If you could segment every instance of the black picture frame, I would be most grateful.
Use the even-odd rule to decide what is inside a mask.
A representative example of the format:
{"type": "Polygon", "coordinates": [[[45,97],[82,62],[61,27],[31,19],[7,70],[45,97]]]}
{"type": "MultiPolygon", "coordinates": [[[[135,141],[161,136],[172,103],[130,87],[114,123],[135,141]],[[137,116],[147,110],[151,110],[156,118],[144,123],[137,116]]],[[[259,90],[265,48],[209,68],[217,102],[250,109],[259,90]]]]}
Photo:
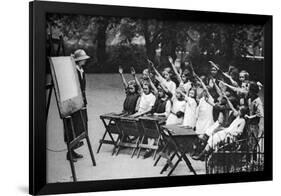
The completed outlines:
{"type": "Polygon", "coordinates": [[[146,8],[85,4],[54,2],[34,1],[29,3],[29,36],[30,45],[29,52],[30,63],[29,72],[30,76],[29,89],[29,123],[30,127],[29,138],[29,147],[30,151],[29,164],[29,194],[47,194],[70,193],[117,190],[165,187],[225,183],[244,182],[272,180],[272,140],[272,63],[272,23],[273,17],[268,15],[259,15],[209,12],[146,8]],[[264,171],[259,172],[243,173],[216,174],[210,175],[184,176],[162,177],[114,180],[90,181],[47,184],[46,179],[46,111],[46,102],[45,81],[46,61],[45,63],[46,47],[46,13],[55,13],[78,14],[107,16],[127,16],[141,18],[151,18],[175,20],[203,21],[225,23],[261,24],[265,26],[264,36],[265,50],[265,81],[264,85],[265,93],[264,105],[265,113],[265,156],[264,171]]]}

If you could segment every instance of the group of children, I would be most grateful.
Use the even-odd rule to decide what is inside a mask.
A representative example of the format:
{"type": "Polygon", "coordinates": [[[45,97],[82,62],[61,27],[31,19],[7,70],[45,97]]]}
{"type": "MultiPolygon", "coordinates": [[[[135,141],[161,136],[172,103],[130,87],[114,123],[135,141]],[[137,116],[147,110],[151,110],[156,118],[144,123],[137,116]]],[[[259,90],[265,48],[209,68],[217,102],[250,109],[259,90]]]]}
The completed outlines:
{"type": "MultiPolygon", "coordinates": [[[[192,157],[196,160],[202,160],[205,155],[216,149],[219,144],[229,139],[235,139],[243,133],[247,123],[247,134],[258,138],[261,134],[259,124],[261,118],[263,118],[263,105],[259,96],[259,92],[262,86],[259,82],[250,81],[250,76],[248,72],[244,70],[239,71],[235,66],[229,66],[229,71],[223,72],[214,62],[209,61],[210,70],[208,75],[197,76],[190,62],[186,68],[184,68],[174,63],[173,59],[169,57],[170,66],[164,68],[161,73],[157,70],[152,62],[148,60],[148,68],[143,70],[141,77],[138,78],[133,67],[131,67],[131,73],[134,79],[127,82],[124,76],[122,67],[118,68],[125,88],[126,96],[123,106],[123,113],[131,117],[137,117],[149,114],[167,117],[166,125],[175,124],[184,128],[194,129],[205,145],[204,150],[192,157]]],[[[151,156],[151,151],[147,150],[144,156],[145,158],[151,156]]],[[[153,140],[149,140],[148,143],[153,143],[153,140]]]]}

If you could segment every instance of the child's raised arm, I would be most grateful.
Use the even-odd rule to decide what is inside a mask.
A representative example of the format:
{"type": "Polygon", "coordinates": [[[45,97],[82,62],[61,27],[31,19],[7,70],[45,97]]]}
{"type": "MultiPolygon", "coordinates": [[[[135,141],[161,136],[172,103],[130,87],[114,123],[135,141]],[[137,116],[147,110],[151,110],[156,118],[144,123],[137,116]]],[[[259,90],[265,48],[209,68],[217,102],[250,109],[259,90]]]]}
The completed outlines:
{"type": "Polygon", "coordinates": [[[164,81],[165,80],[155,67],[153,63],[154,62],[151,62],[148,58],[147,60],[148,62],[151,67],[159,78],[164,81]]]}
{"type": "Polygon", "coordinates": [[[220,68],[212,61],[208,61],[210,64],[218,70],[220,70],[220,68]]]}
{"type": "Polygon", "coordinates": [[[229,79],[229,80],[233,86],[238,86],[237,82],[234,80],[233,79],[230,75],[224,72],[222,72],[223,76],[224,76],[229,79]]]}
{"type": "Polygon", "coordinates": [[[179,83],[183,83],[183,82],[180,75],[177,70],[173,62],[173,61],[172,57],[169,56],[168,58],[173,70],[176,75],[177,79],[179,82],[179,83]]]}
{"type": "Polygon", "coordinates": [[[221,98],[223,95],[221,88],[217,85],[215,81],[212,79],[212,81],[215,87],[216,91],[221,98]]]}
{"type": "Polygon", "coordinates": [[[158,90],[152,81],[149,75],[148,78],[150,85],[151,86],[153,91],[155,95],[158,94],[158,90]]]}
{"type": "Polygon", "coordinates": [[[223,85],[227,86],[229,88],[234,91],[238,93],[247,94],[248,92],[248,91],[244,89],[239,87],[235,87],[226,83],[222,81],[221,81],[223,85]]]}
{"type": "Polygon", "coordinates": [[[229,79],[232,85],[237,86],[237,82],[235,80],[234,81],[230,75],[222,71],[214,62],[210,61],[208,62],[219,71],[221,72],[223,76],[229,79]]]}
{"type": "Polygon", "coordinates": [[[135,69],[132,67],[131,68],[131,73],[133,76],[141,92],[142,92],[142,87],[136,75],[135,69]]]}
{"type": "Polygon", "coordinates": [[[238,111],[235,109],[233,105],[229,99],[225,94],[223,91],[223,97],[225,97],[225,100],[226,98],[228,104],[230,108],[234,113],[235,117],[236,116],[238,115],[238,111]]]}
{"type": "Polygon", "coordinates": [[[118,70],[120,75],[122,79],[123,84],[125,89],[127,89],[128,85],[128,84],[123,74],[123,69],[120,65],[118,70]]]}
{"type": "Polygon", "coordinates": [[[209,91],[207,87],[200,77],[196,74],[195,75],[195,76],[197,79],[201,84],[203,88],[206,92],[208,97],[211,98],[212,98],[211,93],[210,95],[209,91]]]}
{"type": "Polygon", "coordinates": [[[158,80],[160,85],[164,91],[168,94],[172,94],[172,91],[171,93],[165,84],[164,84],[162,79],[157,76],[156,75],[155,79],[158,80]]]}

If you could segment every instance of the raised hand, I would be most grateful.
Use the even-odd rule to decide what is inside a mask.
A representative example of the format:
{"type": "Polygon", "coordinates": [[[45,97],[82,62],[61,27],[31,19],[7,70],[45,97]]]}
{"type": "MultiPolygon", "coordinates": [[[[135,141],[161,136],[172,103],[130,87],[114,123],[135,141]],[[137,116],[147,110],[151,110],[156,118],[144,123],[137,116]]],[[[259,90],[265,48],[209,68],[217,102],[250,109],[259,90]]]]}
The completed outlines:
{"type": "Polygon", "coordinates": [[[223,72],[223,75],[228,78],[232,78],[231,77],[230,74],[229,76],[227,72],[223,72]]]}
{"type": "Polygon", "coordinates": [[[134,75],[136,74],[134,67],[131,67],[130,70],[131,70],[131,74],[134,75]]]}
{"type": "Polygon", "coordinates": [[[187,95],[179,88],[178,87],[178,92],[183,96],[187,95]]]}
{"type": "Polygon", "coordinates": [[[202,81],[200,77],[195,73],[194,72],[194,77],[201,82],[202,81]]]}
{"type": "Polygon", "coordinates": [[[227,98],[227,96],[225,92],[225,91],[222,90],[221,93],[223,97],[227,98]]]}
{"type": "Polygon", "coordinates": [[[154,64],[153,63],[151,60],[147,59],[148,62],[150,66],[154,68],[154,64]]]}
{"type": "Polygon", "coordinates": [[[218,80],[219,82],[220,87],[221,86],[225,86],[226,83],[224,81],[220,80],[218,80]]]}
{"type": "Polygon", "coordinates": [[[118,70],[120,74],[123,74],[123,69],[120,65],[118,70]]]}
{"type": "Polygon", "coordinates": [[[220,69],[214,62],[210,61],[208,61],[210,64],[218,70],[220,70],[220,69]]]}
{"type": "Polygon", "coordinates": [[[173,60],[171,56],[169,56],[168,59],[171,64],[173,64],[173,60]]]}
{"type": "Polygon", "coordinates": [[[155,79],[160,82],[161,80],[159,76],[157,75],[155,75],[155,79]]]}

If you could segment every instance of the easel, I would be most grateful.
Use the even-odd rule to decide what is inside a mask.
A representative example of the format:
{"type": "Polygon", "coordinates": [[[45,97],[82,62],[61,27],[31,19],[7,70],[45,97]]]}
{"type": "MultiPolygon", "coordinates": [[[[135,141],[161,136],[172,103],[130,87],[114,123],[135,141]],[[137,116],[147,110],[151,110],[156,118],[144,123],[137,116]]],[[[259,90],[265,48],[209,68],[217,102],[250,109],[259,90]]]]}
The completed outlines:
{"type": "MultiPolygon", "coordinates": [[[[48,39],[49,43],[49,48],[50,46],[47,56],[60,56],[60,50],[62,56],[65,56],[65,48],[63,42],[63,38],[62,34],[59,38],[60,39],[53,39],[52,37],[52,33],[50,30],[50,34],[48,39]],[[54,43],[58,44],[57,52],[56,50],[55,50],[54,43]]],[[[46,90],[50,90],[48,92],[47,104],[46,109],[46,115],[48,118],[48,115],[50,104],[52,92],[54,85],[53,86],[53,81],[52,78],[49,84],[46,84],[46,90]]],[[[47,59],[47,63],[49,66],[49,62],[47,59]]],[[[48,67],[49,69],[50,71],[50,67],[48,67]]],[[[51,31],[51,28],[50,29],[51,31]]]]}
{"type": "MultiPolygon", "coordinates": [[[[76,135],[75,130],[75,128],[73,120],[73,115],[75,114],[70,114],[69,116],[63,117],[62,116],[59,109],[60,116],[63,121],[66,140],[67,145],[67,149],[69,153],[69,155],[70,161],[69,159],[72,174],[73,178],[73,181],[76,182],[77,180],[74,164],[72,155],[71,151],[77,144],[81,142],[81,140],[86,139],[86,140],[90,154],[93,166],[96,166],[96,164],[91,144],[89,138],[88,133],[88,129],[85,121],[86,119],[82,112],[84,110],[83,108],[76,112],[78,112],[82,122],[83,129],[82,133],[79,133],[79,135],[76,135]]],[[[51,37],[51,34],[49,38],[50,50],[49,55],[58,56],[59,56],[60,52],[61,49],[62,51],[62,55],[65,56],[65,52],[63,42],[63,38],[61,35],[59,39],[55,41],[59,43],[58,48],[59,49],[55,52],[52,35],[51,37]]],[[[47,117],[49,111],[50,103],[51,99],[52,91],[54,87],[53,79],[52,78],[50,84],[46,84],[46,90],[49,90],[47,100],[47,107],[46,105],[47,117]]],[[[58,100],[57,96],[56,94],[57,102],[58,100]]]]}

